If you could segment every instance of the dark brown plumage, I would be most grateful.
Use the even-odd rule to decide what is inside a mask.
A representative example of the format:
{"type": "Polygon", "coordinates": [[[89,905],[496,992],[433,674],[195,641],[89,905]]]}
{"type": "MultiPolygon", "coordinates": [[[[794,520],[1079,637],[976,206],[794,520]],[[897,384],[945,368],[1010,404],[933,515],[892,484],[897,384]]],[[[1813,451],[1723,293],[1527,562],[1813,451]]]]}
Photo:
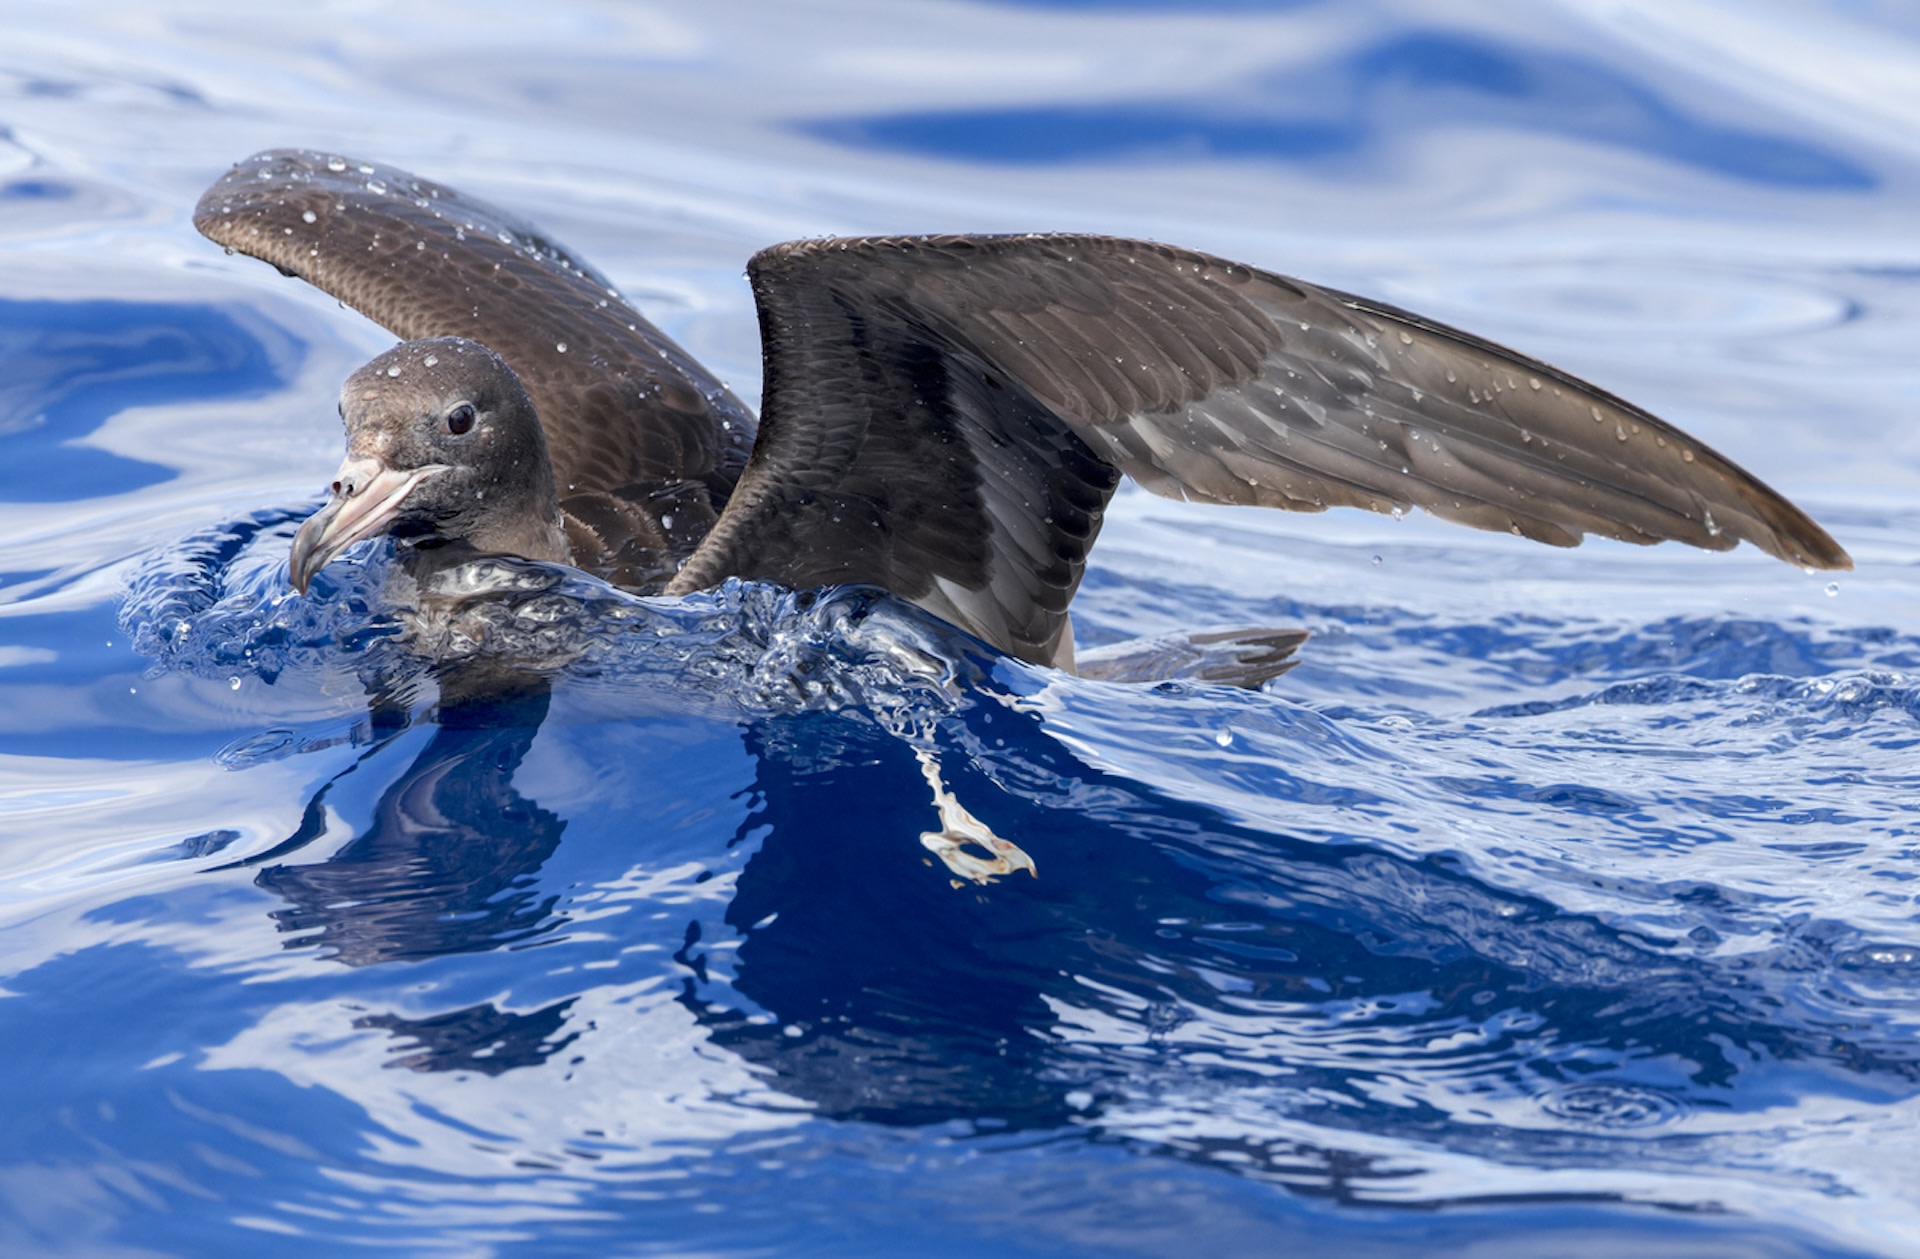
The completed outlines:
{"type": "Polygon", "coordinates": [[[803,587],[847,581],[881,585],[1024,659],[1072,667],[1067,609],[1120,473],[1172,497],[1313,511],[1342,504],[1384,511],[1421,507],[1446,518],[1568,546],[1591,532],[1643,544],[1672,538],[1719,551],[1744,540],[1806,568],[1850,568],[1846,553],[1801,511],[1717,453],[1641,409],[1530,358],[1395,308],[1175,247],[1087,236],[928,237],[806,241],[772,247],[750,262],[765,357],[763,420],[747,459],[752,417],[695,363],[618,299],[603,279],[536,232],[471,199],[403,173],[322,154],[274,150],[244,161],[202,197],[195,224],[212,239],[305,278],[404,337],[464,336],[491,346],[521,377],[545,431],[573,562],[625,585],[682,594],[736,575],[803,587]]]}
{"type": "Polygon", "coordinates": [[[455,336],[482,342],[512,365],[541,418],[576,564],[634,588],[658,588],[724,507],[754,441],[752,413],[693,358],[625,303],[603,277],[532,227],[490,206],[402,171],[313,151],[275,150],[248,158],[209,189],[195,209],[195,224],[209,239],[312,283],[405,340],[455,336]]]}

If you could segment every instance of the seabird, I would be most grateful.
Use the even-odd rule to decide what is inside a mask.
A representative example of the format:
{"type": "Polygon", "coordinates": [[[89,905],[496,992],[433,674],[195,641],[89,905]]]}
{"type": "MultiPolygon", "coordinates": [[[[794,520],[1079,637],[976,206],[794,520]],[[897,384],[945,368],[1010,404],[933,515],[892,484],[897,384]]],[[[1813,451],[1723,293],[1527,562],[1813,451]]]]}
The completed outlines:
{"type": "Polygon", "coordinates": [[[1716,452],[1648,412],[1541,362],[1399,308],[1175,246],[1089,235],[957,235],[803,240],[764,249],[748,263],[764,344],[761,420],[622,298],[605,278],[532,226],[466,195],[393,168],[314,151],[270,150],[241,161],[199,200],[194,223],[210,239],[314,284],[404,340],[349,377],[341,398],[349,445],[327,504],[299,531],[289,569],[297,588],[350,543],[387,532],[406,546],[566,562],[642,593],[688,594],[736,576],[801,588],[857,582],[885,588],[1024,661],[1074,668],[1067,609],[1122,473],[1168,497],[1315,511],[1338,505],[1399,513],[1417,506],[1447,519],[1572,547],[1588,532],[1644,545],[1672,538],[1718,551],[1744,540],[1803,568],[1851,568],[1848,554],[1801,510],[1716,452]]]}

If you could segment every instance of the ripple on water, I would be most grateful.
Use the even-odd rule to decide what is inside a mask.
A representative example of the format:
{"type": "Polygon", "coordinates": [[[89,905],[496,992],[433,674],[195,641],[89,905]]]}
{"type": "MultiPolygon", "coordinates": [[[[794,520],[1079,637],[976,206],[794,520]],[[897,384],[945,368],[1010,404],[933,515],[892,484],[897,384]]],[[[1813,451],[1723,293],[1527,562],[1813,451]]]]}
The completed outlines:
{"type": "Polygon", "coordinates": [[[1609,1130],[1645,1129],[1672,1123],[1685,1117],[1688,1109],[1681,1100],[1662,1091],[1638,1084],[1604,1081],[1588,1081],[1548,1092],[1539,1098],[1539,1105],[1545,1113],[1576,1127],[1609,1130]]]}
{"type": "Polygon", "coordinates": [[[1685,341],[1768,340],[1832,329],[1859,315],[1858,305],[1844,288],[1844,276],[1815,273],[1796,275],[1778,268],[1674,258],[1599,257],[1570,262],[1529,260],[1525,266],[1488,266],[1466,276],[1449,275],[1443,288],[1415,280],[1399,282],[1396,294],[1416,309],[1450,310],[1464,327],[1506,322],[1538,335],[1617,334],[1625,326],[1647,345],[1667,346],[1676,338],[1685,341]]]}

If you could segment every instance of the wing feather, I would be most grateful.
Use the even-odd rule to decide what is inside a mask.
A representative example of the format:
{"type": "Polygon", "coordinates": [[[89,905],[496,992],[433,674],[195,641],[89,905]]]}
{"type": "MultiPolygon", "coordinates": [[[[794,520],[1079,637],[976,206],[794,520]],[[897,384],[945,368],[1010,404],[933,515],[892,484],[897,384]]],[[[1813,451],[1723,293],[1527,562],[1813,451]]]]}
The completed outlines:
{"type": "Polygon", "coordinates": [[[1568,546],[1590,532],[1642,544],[1673,538],[1717,550],[1745,541],[1807,568],[1850,567],[1846,553],[1799,509],[1716,452],[1643,410],[1529,357],[1396,308],[1182,249],[1097,236],[881,238],[797,242],[764,251],[749,265],[763,328],[766,403],[761,435],[732,503],[668,590],[693,590],[733,574],[803,585],[843,579],[879,583],[1028,660],[1070,662],[1065,613],[1119,470],[1167,496],[1315,511],[1338,505],[1393,512],[1419,507],[1451,520],[1568,546]],[[857,529],[840,515],[853,500],[861,507],[857,529]]]}

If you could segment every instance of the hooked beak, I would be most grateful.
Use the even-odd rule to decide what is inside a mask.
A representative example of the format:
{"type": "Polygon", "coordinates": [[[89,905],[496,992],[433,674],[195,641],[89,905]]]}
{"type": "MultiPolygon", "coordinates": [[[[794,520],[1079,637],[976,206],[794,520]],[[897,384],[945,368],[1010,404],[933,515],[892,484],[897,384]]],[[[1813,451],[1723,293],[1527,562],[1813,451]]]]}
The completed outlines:
{"type": "Polygon", "coordinates": [[[314,574],[354,542],[383,533],[410,494],[423,482],[450,469],[449,465],[437,464],[405,471],[390,469],[373,458],[349,458],[341,465],[332,484],[332,500],[303,524],[291,548],[290,575],[293,586],[304,595],[314,574]]]}

